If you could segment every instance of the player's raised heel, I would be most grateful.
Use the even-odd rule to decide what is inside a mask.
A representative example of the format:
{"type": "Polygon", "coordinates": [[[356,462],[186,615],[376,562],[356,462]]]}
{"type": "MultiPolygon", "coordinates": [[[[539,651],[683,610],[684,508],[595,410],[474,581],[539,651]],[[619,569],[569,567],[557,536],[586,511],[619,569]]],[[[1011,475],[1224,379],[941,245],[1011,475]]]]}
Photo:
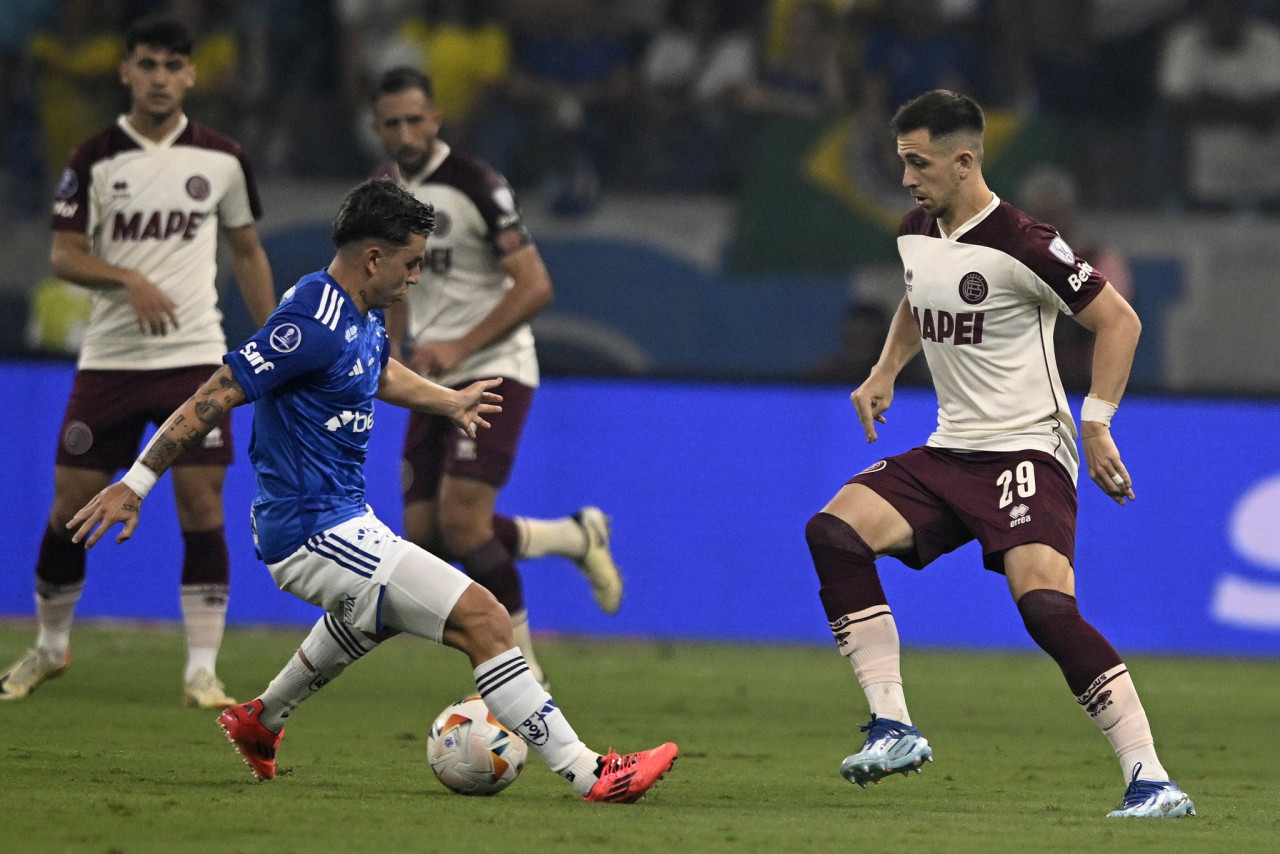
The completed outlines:
{"type": "Polygon", "coordinates": [[[260,723],[259,719],[263,709],[262,701],[256,699],[249,703],[230,706],[216,718],[229,740],[258,780],[272,780],[276,774],[275,763],[276,752],[284,732],[283,728],[277,733],[273,733],[260,723]]]}
{"type": "Polygon", "coordinates": [[[30,649],[20,659],[0,675],[0,701],[22,699],[28,696],[39,685],[66,672],[71,661],[71,654],[69,648],[60,662],[51,662],[37,649],[30,649]]]}
{"type": "Polygon", "coordinates": [[[861,751],[846,758],[841,764],[840,773],[846,779],[864,788],[870,783],[877,783],[883,778],[895,773],[901,773],[905,776],[912,770],[919,774],[924,761],[932,762],[933,753],[932,748],[916,727],[897,721],[873,715],[869,724],[859,729],[868,734],[861,751]]]}
{"type": "Polygon", "coordinates": [[[678,746],[669,742],[653,749],[623,756],[613,752],[601,757],[599,779],[583,799],[590,802],[631,803],[640,799],[671,769],[678,755],[678,746]]]}
{"type": "Polygon", "coordinates": [[[614,615],[619,609],[623,593],[623,580],[611,552],[611,528],[609,519],[600,508],[589,506],[581,509],[572,517],[583,531],[587,544],[587,551],[575,563],[591,583],[596,604],[605,614],[614,615]]]}
{"type": "Polygon", "coordinates": [[[1108,818],[1177,818],[1197,815],[1194,804],[1188,795],[1173,781],[1149,781],[1136,779],[1137,769],[1135,769],[1135,778],[1127,786],[1121,807],[1108,813],[1108,818]]]}

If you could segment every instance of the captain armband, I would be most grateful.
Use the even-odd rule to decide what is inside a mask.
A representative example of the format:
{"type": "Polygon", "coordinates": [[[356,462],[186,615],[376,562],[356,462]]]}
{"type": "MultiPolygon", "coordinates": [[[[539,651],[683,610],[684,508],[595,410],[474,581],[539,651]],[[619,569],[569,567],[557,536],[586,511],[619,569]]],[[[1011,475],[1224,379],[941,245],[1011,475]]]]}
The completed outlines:
{"type": "Polygon", "coordinates": [[[136,460],[133,465],[126,474],[122,477],[120,482],[136,493],[139,497],[144,499],[158,481],[159,476],[148,467],[136,460]]]}
{"type": "Polygon", "coordinates": [[[1088,395],[1083,401],[1080,416],[1082,422],[1087,421],[1098,422],[1109,428],[1112,419],[1119,406],[1092,395],[1088,395]]]}

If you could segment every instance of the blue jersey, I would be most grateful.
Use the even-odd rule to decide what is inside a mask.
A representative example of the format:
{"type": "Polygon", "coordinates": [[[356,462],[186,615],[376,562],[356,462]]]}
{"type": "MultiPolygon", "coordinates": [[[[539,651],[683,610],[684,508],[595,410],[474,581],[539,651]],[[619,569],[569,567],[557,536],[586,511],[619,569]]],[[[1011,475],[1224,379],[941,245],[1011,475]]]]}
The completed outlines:
{"type": "Polygon", "coordinates": [[[255,469],[257,492],[253,505],[255,541],[259,555],[267,563],[275,563],[297,550],[312,535],[366,512],[364,465],[373,418],[374,399],[389,352],[381,310],[362,316],[350,298],[326,272],[319,271],[303,278],[290,290],[264,326],[239,349],[222,357],[254,405],[254,422],[249,454],[255,469]]]}

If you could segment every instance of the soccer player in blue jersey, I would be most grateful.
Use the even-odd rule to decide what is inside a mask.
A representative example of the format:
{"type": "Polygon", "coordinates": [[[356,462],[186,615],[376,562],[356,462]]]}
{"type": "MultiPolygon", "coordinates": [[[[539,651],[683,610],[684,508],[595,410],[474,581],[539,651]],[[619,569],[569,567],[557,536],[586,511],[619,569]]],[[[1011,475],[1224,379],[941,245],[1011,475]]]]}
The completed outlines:
{"type": "Polygon", "coordinates": [[[336,256],[327,268],[306,276],[290,290],[265,325],[239,349],[224,356],[224,365],[162,426],[125,477],[100,492],[69,523],[76,541],[91,547],[116,523],[124,524],[116,542],[128,539],[137,526],[142,501],[161,474],[242,402],[254,402],[254,430],[250,453],[259,486],[252,511],[256,547],[280,588],[326,610],[294,656],[256,700],[228,708],[217,719],[258,780],[271,780],[285,722],[295,707],[384,640],[403,631],[457,648],[470,657],[479,691],[490,710],[589,801],[626,802],[637,800],[670,768],[678,753],[675,743],[628,755],[594,753],[582,742],[548,693],[531,673],[514,640],[509,614],[490,592],[441,559],[392,533],[365,503],[364,469],[375,398],[420,412],[445,416],[472,438],[501,407],[495,379],[479,380],[456,391],[430,382],[390,357],[382,310],[400,300],[419,279],[428,237],[434,227],[434,211],[389,180],[368,180],[345,198],[333,225],[336,256]]]}

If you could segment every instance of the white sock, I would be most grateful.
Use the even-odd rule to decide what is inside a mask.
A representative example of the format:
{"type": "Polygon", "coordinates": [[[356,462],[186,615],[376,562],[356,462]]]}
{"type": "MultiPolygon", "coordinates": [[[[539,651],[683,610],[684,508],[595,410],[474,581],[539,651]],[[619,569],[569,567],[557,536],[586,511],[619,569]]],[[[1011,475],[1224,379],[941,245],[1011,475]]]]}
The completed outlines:
{"type": "Polygon", "coordinates": [[[1133,780],[1168,781],[1170,777],[1159,761],[1153,743],[1127,752],[1119,757],[1124,775],[1127,783],[1133,780]]]}
{"type": "Polygon", "coordinates": [[[1149,722],[1127,668],[1122,663],[1098,676],[1084,693],[1076,699],[1106,736],[1120,759],[1126,784],[1132,780],[1134,771],[1139,770],[1138,779],[1168,781],[1169,777],[1156,757],[1149,722]]]}
{"type": "Polygon", "coordinates": [[[297,706],[339,675],[352,663],[376,647],[378,642],[359,631],[326,614],[314,626],[295,654],[259,697],[264,707],[259,720],[270,730],[279,731],[297,706]]]}
{"type": "Polygon", "coordinates": [[[545,683],[545,675],[534,654],[528,619],[527,610],[523,609],[510,616],[514,638],[518,647],[536,681],[540,683],[545,683]]]}
{"type": "Polygon", "coordinates": [[[49,583],[37,578],[35,599],[38,622],[37,648],[45,662],[61,664],[69,648],[69,639],[75,608],[83,592],[84,581],[69,585],[58,585],[49,583]]]}
{"type": "Polygon", "coordinates": [[[867,699],[872,714],[911,725],[911,720],[906,705],[900,670],[900,643],[895,621],[888,605],[876,605],[859,612],[849,614],[830,624],[840,652],[848,658],[867,699]]]}
{"type": "Polygon", "coordinates": [[[548,520],[520,517],[513,517],[519,536],[518,554],[512,556],[518,559],[532,559],[550,555],[562,556],[574,560],[580,559],[585,555],[588,545],[587,537],[581,526],[571,516],[548,520]]]}
{"type": "Polygon", "coordinates": [[[180,598],[187,641],[188,657],[183,680],[190,681],[201,668],[216,676],[216,660],[224,633],[229,594],[229,584],[196,584],[181,586],[180,598]]]}
{"type": "Polygon", "coordinates": [[[548,693],[540,686],[517,648],[511,648],[473,669],[477,687],[488,708],[504,726],[521,736],[532,750],[554,771],[570,782],[579,794],[586,795],[596,781],[599,755],[586,747],[548,693]]]}
{"type": "Polygon", "coordinates": [[[877,717],[898,721],[904,724],[911,725],[911,719],[907,709],[902,684],[898,682],[884,682],[864,686],[864,691],[869,704],[871,713],[877,717]]]}

